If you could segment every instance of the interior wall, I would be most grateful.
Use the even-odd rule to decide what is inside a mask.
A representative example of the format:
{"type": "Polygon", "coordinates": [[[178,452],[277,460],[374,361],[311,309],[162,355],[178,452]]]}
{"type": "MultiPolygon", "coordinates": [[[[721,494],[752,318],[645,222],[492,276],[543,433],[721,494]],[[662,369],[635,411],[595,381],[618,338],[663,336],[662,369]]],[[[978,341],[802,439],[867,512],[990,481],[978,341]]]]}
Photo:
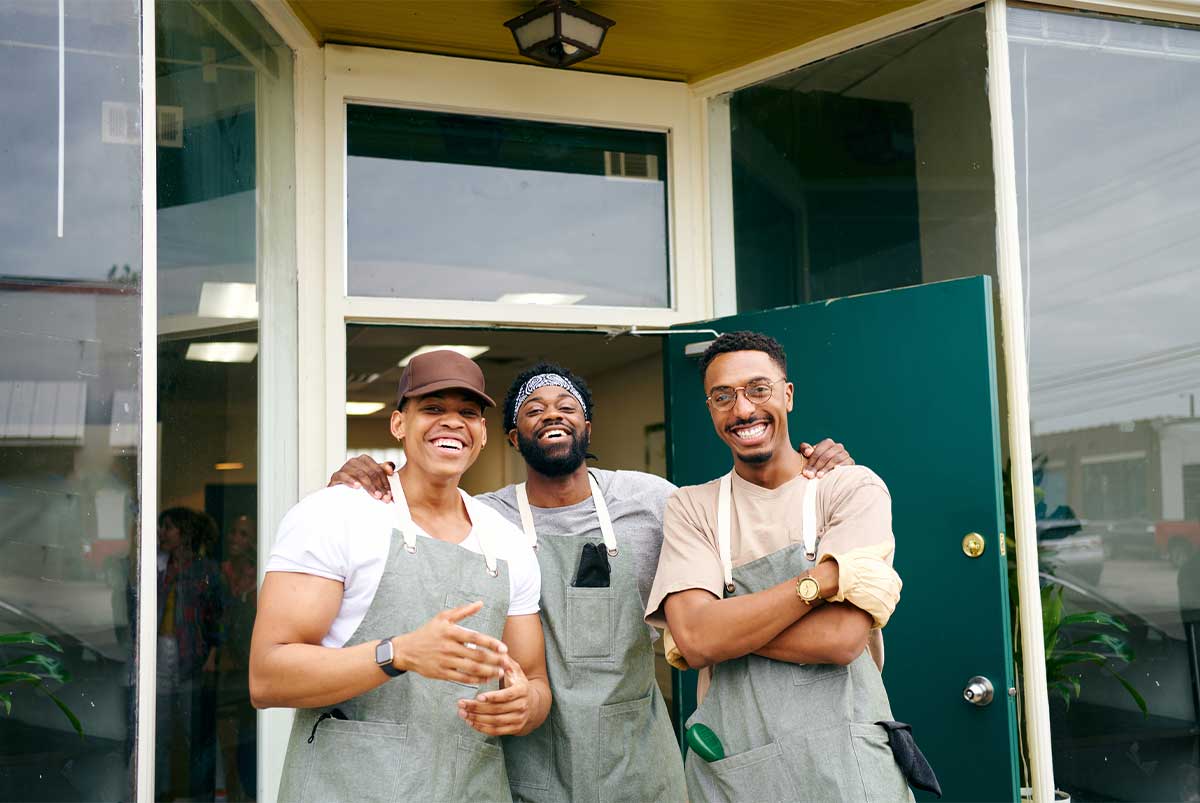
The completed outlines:
{"type": "Polygon", "coordinates": [[[664,422],[664,400],[662,356],[654,355],[620,368],[610,370],[589,379],[594,401],[592,451],[599,459],[592,464],[601,468],[647,471],[647,428],[664,422]]]}

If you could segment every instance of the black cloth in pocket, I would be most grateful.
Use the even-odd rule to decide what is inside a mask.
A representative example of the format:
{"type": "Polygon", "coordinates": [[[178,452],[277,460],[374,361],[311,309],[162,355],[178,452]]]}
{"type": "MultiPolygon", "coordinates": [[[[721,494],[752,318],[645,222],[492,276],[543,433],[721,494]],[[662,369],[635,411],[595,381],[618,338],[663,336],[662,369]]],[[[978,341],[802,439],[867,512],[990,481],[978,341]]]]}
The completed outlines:
{"type": "Polygon", "coordinates": [[[584,543],[573,586],[579,588],[607,588],[610,584],[611,569],[606,548],[603,544],[584,543]]]}
{"type": "Polygon", "coordinates": [[[898,766],[912,787],[934,793],[939,799],[943,796],[940,784],[931,766],[913,739],[910,724],[893,721],[881,721],[876,724],[885,728],[892,751],[898,766]]]}

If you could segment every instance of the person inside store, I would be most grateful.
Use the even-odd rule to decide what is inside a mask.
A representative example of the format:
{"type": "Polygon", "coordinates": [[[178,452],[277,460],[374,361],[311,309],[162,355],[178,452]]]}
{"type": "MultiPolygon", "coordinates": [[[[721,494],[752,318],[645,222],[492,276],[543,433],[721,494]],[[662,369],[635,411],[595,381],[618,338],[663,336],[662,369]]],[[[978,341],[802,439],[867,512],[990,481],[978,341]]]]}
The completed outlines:
{"type": "Polygon", "coordinates": [[[475,462],[486,441],[484,410],[493,406],[478,365],[453,351],[439,350],[412,358],[401,377],[389,431],[404,447],[407,463],[389,479],[390,505],[363,490],[336,485],[311,494],[290,510],[281,524],[260,595],[250,654],[250,693],[255,707],[297,707],[278,794],[280,801],[511,800],[499,736],[529,733],[544,722],[551,703],[539,606],[540,576],[534,551],[511,523],[458,488],[463,473],[475,462]],[[488,720],[468,725],[458,700],[483,698],[488,720]]]}
{"type": "Polygon", "coordinates": [[[807,458],[790,447],[788,417],[794,397],[783,348],[776,340],[753,332],[721,334],[700,359],[706,402],[716,433],[732,453],[733,471],[706,484],[680,488],[665,505],[663,546],[645,614],[648,623],[668,628],[674,639],[673,663],[700,671],[697,710],[688,722],[687,791],[690,802],[738,800],[911,800],[906,776],[894,757],[890,730],[908,728],[894,721],[881,677],[882,643],[879,634],[898,602],[902,582],[891,566],[894,549],[889,491],[882,480],[866,466],[841,466],[820,478],[807,475],[807,458]]]}
{"type": "MultiPolygon", "coordinates": [[[[666,706],[655,680],[654,643],[658,633],[642,621],[662,542],[663,509],[675,486],[658,476],[636,471],[610,471],[588,468],[594,400],[585,380],[560,365],[541,363],[521,373],[512,383],[505,400],[503,425],[510,445],[524,457],[528,481],[476,497],[522,529],[523,540],[536,547],[542,580],[542,615],[554,704],[546,723],[528,735],[506,738],[504,747],[513,797],[524,801],[598,801],[602,799],[680,801],[686,797],[681,756],[666,706]]],[[[352,459],[331,477],[331,484],[359,485],[386,502],[390,467],[365,456],[352,459]]],[[[806,469],[815,477],[851,460],[841,445],[827,440],[815,447],[802,443],[806,469]]],[[[497,714],[488,702],[464,700],[461,704],[467,720],[481,727],[497,714]]]]}

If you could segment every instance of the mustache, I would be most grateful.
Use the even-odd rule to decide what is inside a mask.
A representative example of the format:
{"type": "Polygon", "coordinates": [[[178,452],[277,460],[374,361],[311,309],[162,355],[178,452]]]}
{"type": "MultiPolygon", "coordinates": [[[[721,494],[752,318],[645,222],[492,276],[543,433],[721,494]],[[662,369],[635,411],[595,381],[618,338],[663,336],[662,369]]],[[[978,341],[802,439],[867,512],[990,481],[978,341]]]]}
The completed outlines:
{"type": "Polygon", "coordinates": [[[729,431],[737,427],[753,425],[760,423],[769,424],[771,419],[769,417],[761,416],[757,416],[747,419],[740,419],[727,425],[726,430],[729,431]]]}

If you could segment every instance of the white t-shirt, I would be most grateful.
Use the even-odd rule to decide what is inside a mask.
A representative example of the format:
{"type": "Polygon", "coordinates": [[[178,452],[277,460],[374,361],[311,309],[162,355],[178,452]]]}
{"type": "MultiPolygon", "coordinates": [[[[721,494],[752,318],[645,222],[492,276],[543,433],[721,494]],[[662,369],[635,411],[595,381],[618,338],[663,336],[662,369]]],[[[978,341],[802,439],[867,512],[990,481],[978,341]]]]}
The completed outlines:
{"type": "MultiPolygon", "coordinates": [[[[397,506],[377,500],[364,490],[338,485],[310,494],[288,511],[281,524],[266,571],[305,573],[343,582],[344,594],[340,609],[321,645],[340,648],[355,633],[371,604],[384,571],[393,530],[397,525],[397,506]]],[[[492,509],[462,493],[473,528],[460,546],[482,556],[477,530],[487,528],[496,550],[496,558],[507,562],[510,585],[509,617],[539,612],[540,573],[535,554],[522,532],[492,509]]],[[[431,537],[417,526],[418,536],[431,537]]],[[[486,571],[481,558],[478,571],[486,571]]]]}

